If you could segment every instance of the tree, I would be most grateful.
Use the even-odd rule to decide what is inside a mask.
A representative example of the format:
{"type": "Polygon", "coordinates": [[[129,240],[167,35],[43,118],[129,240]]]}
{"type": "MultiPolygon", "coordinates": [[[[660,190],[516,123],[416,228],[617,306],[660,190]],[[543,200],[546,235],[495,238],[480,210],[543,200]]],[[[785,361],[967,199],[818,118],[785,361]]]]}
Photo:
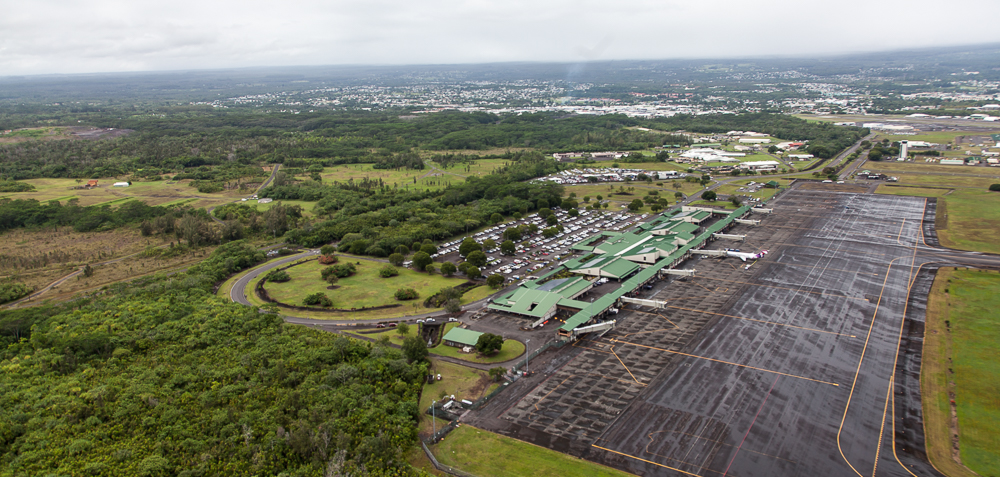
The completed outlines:
{"type": "Polygon", "coordinates": [[[486,254],[479,250],[471,252],[466,258],[466,261],[471,264],[477,267],[482,267],[486,264],[487,260],[486,254]]]}
{"type": "Polygon", "coordinates": [[[92,277],[94,273],[94,269],[88,264],[83,268],[83,273],[85,277],[92,277]]]}
{"type": "Polygon", "coordinates": [[[644,206],[644,202],[640,199],[635,199],[628,205],[628,209],[633,212],[637,212],[639,210],[644,206]]]}
{"type": "Polygon", "coordinates": [[[476,279],[481,277],[481,270],[473,265],[469,264],[466,268],[465,272],[468,278],[472,279],[476,279]]]}
{"type": "Polygon", "coordinates": [[[741,201],[740,200],[736,195],[732,195],[730,198],[730,202],[734,205],[736,206],[740,206],[741,205],[741,201]]]}
{"type": "Polygon", "coordinates": [[[445,302],[444,307],[445,311],[452,313],[458,313],[462,311],[462,307],[461,303],[459,299],[452,298],[445,302]]]}
{"type": "Polygon", "coordinates": [[[585,203],[589,203],[591,199],[589,196],[584,196],[583,198],[583,202],[585,203]]]}
{"type": "Polygon", "coordinates": [[[497,213],[493,213],[490,217],[490,222],[495,225],[500,223],[503,222],[503,217],[501,214],[497,213]]]}
{"type": "Polygon", "coordinates": [[[717,198],[717,193],[714,191],[709,190],[702,193],[702,198],[707,201],[715,201],[717,198]]]}
{"type": "Polygon", "coordinates": [[[538,212],[539,217],[543,218],[547,218],[549,216],[553,214],[552,210],[546,207],[547,208],[540,208],[538,212]]]}
{"type": "Polygon", "coordinates": [[[488,370],[488,374],[493,381],[499,381],[506,373],[506,368],[502,367],[495,367],[488,370]]]}
{"type": "Polygon", "coordinates": [[[449,262],[442,263],[440,269],[443,276],[449,277],[453,276],[457,270],[457,267],[453,263],[449,262]]]}
{"type": "Polygon", "coordinates": [[[546,209],[550,206],[549,202],[545,199],[538,199],[536,202],[536,206],[539,210],[539,214],[541,214],[541,210],[546,209]]]}
{"type": "Polygon", "coordinates": [[[568,199],[564,199],[560,205],[561,208],[565,210],[575,209],[578,205],[577,201],[572,199],[573,198],[566,198],[568,199]]]}
{"type": "Polygon", "coordinates": [[[1000,184],[991,184],[989,187],[989,191],[1000,191],[1000,184]]]}
{"type": "Polygon", "coordinates": [[[420,247],[420,251],[421,251],[428,254],[428,255],[432,255],[437,254],[438,250],[436,246],[432,244],[424,244],[420,247]]]}
{"type": "Polygon", "coordinates": [[[433,263],[432,263],[425,265],[424,271],[428,273],[429,274],[433,274],[436,270],[436,268],[433,263]]]}
{"type": "Polygon", "coordinates": [[[478,352],[485,355],[494,353],[500,350],[503,345],[503,338],[499,335],[488,333],[483,333],[478,339],[475,347],[478,352]]]}
{"type": "Polygon", "coordinates": [[[473,239],[471,238],[465,238],[459,247],[459,252],[462,257],[467,257],[470,252],[478,250],[482,250],[482,246],[473,239]]]}
{"type": "Polygon", "coordinates": [[[495,240],[491,239],[486,239],[483,243],[483,249],[486,250],[491,250],[495,249],[497,245],[496,244],[495,240]]]}
{"type": "Polygon", "coordinates": [[[601,201],[602,201],[604,197],[602,196],[604,195],[597,195],[596,198],[596,200],[600,202],[601,201]]]}
{"type": "Polygon", "coordinates": [[[420,336],[414,336],[405,338],[402,345],[402,352],[410,363],[424,360],[428,356],[429,352],[426,344],[420,336]]]}
{"type": "Polygon", "coordinates": [[[658,212],[664,208],[658,203],[656,203],[650,206],[650,210],[655,213],[658,212]]]}
{"type": "Polygon", "coordinates": [[[542,232],[543,237],[547,238],[551,238],[557,235],[558,235],[559,231],[554,227],[550,227],[543,229],[542,232]]]}
{"type": "Polygon", "coordinates": [[[516,227],[506,229],[503,233],[503,236],[506,240],[519,241],[522,235],[520,228],[516,227]]]}
{"type": "Polygon", "coordinates": [[[433,261],[427,253],[421,251],[414,254],[412,258],[412,265],[415,270],[425,270],[427,265],[431,264],[433,261]]]}
{"type": "Polygon", "coordinates": [[[656,157],[657,161],[661,162],[665,162],[669,160],[670,156],[668,152],[664,151],[662,151],[657,153],[655,157],[656,157]]]}
{"type": "Polygon", "coordinates": [[[513,240],[506,240],[500,244],[501,254],[508,255],[513,255],[516,249],[513,240]]]}
{"type": "Polygon", "coordinates": [[[326,244],[321,247],[320,250],[321,255],[334,255],[336,252],[336,247],[330,244],[326,244]]]}
{"type": "Polygon", "coordinates": [[[579,216],[579,211],[576,209],[570,209],[568,213],[569,216],[574,218],[579,216]]]}
{"type": "Polygon", "coordinates": [[[404,256],[410,253],[410,248],[405,245],[400,244],[402,245],[397,246],[394,252],[404,256]]]}
{"type": "Polygon", "coordinates": [[[546,221],[547,225],[552,226],[558,224],[558,218],[554,215],[549,215],[546,219],[546,221]]]}
{"type": "Polygon", "coordinates": [[[497,289],[503,284],[505,279],[502,275],[498,274],[491,274],[487,279],[487,285],[493,289],[497,289]]]}
{"type": "Polygon", "coordinates": [[[409,326],[408,324],[404,322],[399,322],[396,328],[397,335],[398,334],[405,337],[409,332],[409,326]]]}
{"type": "Polygon", "coordinates": [[[389,255],[388,259],[390,264],[397,266],[401,266],[404,261],[404,255],[399,253],[394,253],[389,255]]]}
{"type": "Polygon", "coordinates": [[[674,194],[674,195],[677,200],[681,200],[682,199],[684,195],[682,192],[678,191],[677,190],[674,194]]]}

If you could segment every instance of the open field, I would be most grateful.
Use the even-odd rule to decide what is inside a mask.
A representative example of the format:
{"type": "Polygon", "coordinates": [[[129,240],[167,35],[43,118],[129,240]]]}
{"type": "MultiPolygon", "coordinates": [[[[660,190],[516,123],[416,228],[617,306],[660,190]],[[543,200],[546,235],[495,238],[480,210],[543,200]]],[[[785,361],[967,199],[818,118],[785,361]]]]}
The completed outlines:
{"type": "Polygon", "coordinates": [[[895,186],[888,184],[880,184],[875,192],[879,194],[891,195],[929,197],[941,197],[950,192],[952,189],[940,188],[928,188],[904,186],[895,186]]]}
{"type": "MultiPolygon", "coordinates": [[[[487,393],[494,383],[489,379],[488,374],[484,371],[436,359],[430,357],[431,367],[429,372],[442,375],[442,381],[435,381],[431,384],[424,384],[419,403],[420,417],[420,433],[424,435],[430,435],[432,430],[432,417],[424,413],[431,405],[434,400],[441,400],[442,397],[454,395],[459,400],[466,399],[474,402],[487,393]]],[[[437,418],[437,430],[448,424],[447,420],[437,418]]]]}
{"type": "Polygon", "coordinates": [[[101,178],[98,187],[91,189],[73,189],[85,184],[87,180],[65,179],[30,179],[21,181],[35,186],[36,190],[31,192],[5,193],[4,196],[12,199],[34,199],[42,202],[56,200],[63,202],[76,198],[81,206],[106,205],[116,205],[131,199],[141,200],[150,205],[175,205],[182,202],[195,208],[217,206],[250,194],[246,191],[226,191],[210,194],[199,193],[195,188],[189,186],[190,180],[176,182],[168,181],[136,182],[126,188],[115,188],[111,185],[118,180],[114,178],[101,178]]]}
{"type": "MultiPolygon", "coordinates": [[[[334,308],[358,308],[400,303],[407,307],[411,302],[399,302],[392,295],[397,289],[407,287],[417,289],[422,296],[413,302],[420,301],[443,288],[456,286],[466,281],[459,278],[449,278],[436,274],[432,275],[398,267],[399,276],[387,278],[379,278],[378,271],[388,263],[365,261],[356,261],[357,273],[350,277],[340,279],[334,286],[339,287],[333,290],[328,289],[329,284],[321,279],[320,271],[328,266],[311,261],[303,265],[293,267],[286,270],[293,280],[282,283],[268,283],[266,287],[271,297],[281,302],[294,305],[300,305],[306,296],[317,292],[326,293],[334,302],[334,308]]],[[[350,261],[348,257],[341,256],[341,263],[350,261]]]]}
{"type": "Polygon", "coordinates": [[[0,245],[0,277],[14,279],[39,289],[87,264],[91,264],[95,271],[93,277],[69,280],[45,297],[68,294],[157,270],[166,269],[194,260],[188,253],[168,259],[158,257],[152,258],[136,257],[120,263],[99,265],[104,262],[139,253],[150,247],[161,247],[173,240],[173,236],[158,236],[142,237],[137,230],[128,228],[113,231],[78,233],[67,227],[39,229],[18,229],[6,231],[0,245]]]}
{"type": "MultiPolygon", "coordinates": [[[[302,299],[309,293],[324,292],[334,301],[335,308],[346,308],[396,303],[393,293],[402,286],[413,286],[421,295],[419,299],[403,302],[401,307],[353,312],[295,311],[294,315],[298,317],[326,320],[374,320],[396,318],[419,314],[441,311],[443,308],[423,308],[423,299],[445,287],[458,285],[466,280],[458,278],[448,278],[437,274],[429,275],[402,268],[399,276],[383,279],[377,275],[378,269],[388,264],[339,253],[340,261],[359,262],[357,275],[338,281],[340,288],[332,290],[327,289],[328,284],[320,279],[321,266],[315,261],[288,269],[289,275],[301,277],[285,283],[269,283],[266,288],[274,299],[293,305],[301,305],[302,299]],[[361,296],[362,301],[350,300],[361,296]],[[386,300],[376,304],[380,300],[386,300]]],[[[494,292],[486,286],[479,286],[468,291],[462,296],[461,303],[466,304],[483,299],[494,292]]],[[[244,291],[248,301],[255,306],[262,306],[266,303],[255,295],[254,287],[262,277],[255,276],[244,291]]],[[[222,288],[232,288],[233,278],[222,288]]],[[[245,276],[254,271],[238,275],[245,276]]]]}
{"type": "MultiPolygon", "coordinates": [[[[954,289],[956,295],[964,294],[966,290],[959,290],[963,283],[952,283],[956,273],[954,268],[941,268],[938,272],[928,299],[922,356],[921,377],[922,404],[926,434],[926,449],[931,462],[948,477],[972,477],[977,475],[955,460],[952,438],[955,433],[949,396],[949,392],[956,392],[957,400],[965,402],[966,396],[958,395],[956,376],[949,373],[949,368],[954,369],[948,362],[954,358],[955,346],[965,344],[955,342],[960,338],[968,338],[951,332],[945,322],[954,323],[958,329],[957,320],[966,318],[951,315],[958,310],[953,305],[950,292],[954,289]]],[[[964,429],[959,422],[960,439],[964,438],[964,429]]],[[[964,455],[965,443],[960,440],[960,448],[964,455]]],[[[979,272],[966,272],[974,275],[979,272]]]]}
{"type": "Polygon", "coordinates": [[[993,131],[947,131],[919,132],[914,135],[904,135],[880,134],[876,137],[876,141],[880,141],[885,138],[894,141],[906,140],[913,141],[924,141],[941,144],[941,145],[954,144],[956,136],[980,136],[1000,133],[1000,129],[993,131]]]}
{"type": "Polygon", "coordinates": [[[316,202],[303,201],[299,200],[277,200],[263,204],[256,203],[258,202],[251,200],[245,203],[251,207],[255,207],[258,211],[263,212],[273,207],[278,204],[281,204],[287,207],[297,205],[301,207],[303,217],[311,217],[315,216],[314,209],[316,202]]]}
{"type": "Polygon", "coordinates": [[[945,318],[950,324],[950,363],[954,373],[951,378],[955,384],[954,388],[960,440],[959,445],[963,464],[981,475],[1000,475],[1000,366],[997,358],[997,347],[1000,342],[1000,318],[995,311],[1000,308],[1000,276],[995,272],[958,270],[945,280],[945,318]]]}
{"type": "Polygon", "coordinates": [[[467,425],[463,425],[453,431],[441,442],[431,448],[436,457],[442,464],[454,467],[481,477],[499,476],[573,476],[614,477],[631,475],[620,471],[531,444],[499,435],[467,425]]]}
{"type": "Polygon", "coordinates": [[[923,173],[947,176],[954,174],[973,175],[993,178],[1000,177],[1000,168],[994,167],[975,166],[945,165],[931,163],[917,162],[873,161],[867,161],[860,169],[880,172],[895,175],[910,172],[923,173]]]}
{"type": "Polygon", "coordinates": [[[441,176],[433,176],[433,170],[429,168],[421,170],[409,170],[375,169],[372,164],[348,164],[324,168],[321,176],[325,185],[335,181],[346,182],[352,179],[357,182],[367,178],[371,180],[380,179],[390,187],[396,187],[409,189],[416,188],[421,190],[428,189],[434,190],[445,187],[449,183],[460,182],[465,179],[448,174],[441,176]]]}
{"type": "Polygon", "coordinates": [[[479,159],[474,161],[474,164],[466,164],[460,163],[454,164],[447,168],[436,162],[430,161],[435,167],[448,173],[445,178],[453,181],[458,180],[462,180],[461,176],[465,177],[472,176],[484,176],[492,173],[496,170],[511,162],[510,160],[500,159],[479,159]]]}

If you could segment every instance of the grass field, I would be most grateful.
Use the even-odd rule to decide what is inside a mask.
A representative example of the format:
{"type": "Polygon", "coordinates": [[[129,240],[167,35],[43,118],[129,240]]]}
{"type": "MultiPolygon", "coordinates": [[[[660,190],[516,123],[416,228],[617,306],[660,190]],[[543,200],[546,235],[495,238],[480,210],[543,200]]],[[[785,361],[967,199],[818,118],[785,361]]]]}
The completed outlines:
{"type": "MultiPolygon", "coordinates": [[[[431,373],[442,375],[442,380],[429,384],[424,385],[419,403],[420,415],[420,433],[424,435],[430,435],[432,430],[432,418],[424,413],[436,399],[440,401],[442,397],[454,395],[459,400],[466,399],[474,402],[487,393],[494,385],[486,372],[477,369],[448,362],[430,357],[431,373]]],[[[446,425],[449,421],[437,418],[437,430],[446,425]]]]}
{"type": "Polygon", "coordinates": [[[987,132],[975,131],[937,131],[933,132],[919,132],[915,135],[899,135],[881,134],[876,137],[877,142],[887,138],[891,141],[907,140],[912,141],[925,141],[944,145],[954,143],[955,138],[959,136],[980,136],[1000,133],[1000,131],[991,131],[987,132]]]}
{"type": "Polygon", "coordinates": [[[345,182],[351,179],[359,181],[365,178],[372,179],[380,179],[390,187],[395,187],[411,189],[415,188],[420,190],[429,189],[434,190],[442,188],[451,183],[461,182],[465,179],[448,174],[441,176],[432,176],[432,169],[428,168],[421,170],[408,170],[374,169],[372,164],[349,164],[325,168],[321,176],[325,185],[334,181],[345,182]],[[425,174],[429,177],[422,178],[425,174]]]}
{"type": "Polygon", "coordinates": [[[860,169],[880,172],[895,175],[910,172],[926,173],[939,175],[962,174],[968,174],[994,178],[1000,176],[1000,168],[976,166],[944,165],[931,163],[917,162],[873,161],[867,161],[860,169]]]}
{"type": "Polygon", "coordinates": [[[277,200],[263,204],[256,203],[258,202],[251,200],[245,203],[252,207],[256,207],[259,212],[263,212],[278,204],[288,207],[290,206],[297,205],[301,207],[303,217],[313,217],[315,214],[313,210],[317,202],[302,201],[300,200],[277,200]]]}
{"type": "Polygon", "coordinates": [[[541,447],[499,435],[467,425],[463,425],[453,431],[442,441],[435,445],[432,449],[436,457],[442,464],[457,468],[481,477],[538,476],[573,476],[606,477],[629,476],[630,474],[541,447]]]}
{"type": "MultiPolygon", "coordinates": [[[[484,364],[505,362],[521,356],[525,350],[525,345],[517,340],[507,339],[499,353],[485,358],[475,352],[471,353],[462,353],[458,348],[446,345],[442,342],[437,346],[428,350],[435,355],[450,357],[471,362],[484,364]]],[[[392,344],[401,345],[405,337],[416,336],[417,326],[411,325],[406,335],[400,335],[395,328],[376,333],[347,332],[356,335],[375,339],[381,336],[388,336],[392,344]]],[[[445,324],[444,334],[460,324],[453,322],[445,324]]]]}
{"type": "Polygon", "coordinates": [[[1000,392],[1000,363],[996,358],[996,350],[1000,340],[1000,320],[994,311],[1000,306],[1000,273],[983,271],[942,269],[938,273],[928,303],[921,382],[928,454],[936,467],[951,477],[974,475],[952,459],[950,391],[954,393],[957,413],[960,452],[962,464],[980,475],[1000,475],[1000,392]]]}
{"type": "Polygon", "coordinates": [[[450,167],[446,169],[441,164],[431,161],[434,166],[449,173],[446,177],[450,176],[451,181],[459,180],[463,179],[452,174],[465,177],[472,176],[483,176],[488,175],[507,164],[511,163],[511,160],[497,159],[480,159],[474,161],[474,164],[461,164],[463,163],[454,164],[450,167]]]}
{"type": "Polygon", "coordinates": [[[210,207],[233,201],[250,193],[237,191],[226,191],[210,194],[203,194],[188,185],[190,181],[171,182],[167,181],[137,182],[126,188],[115,188],[110,185],[119,180],[115,178],[100,178],[98,187],[90,189],[74,189],[87,182],[74,179],[30,179],[22,181],[37,187],[34,192],[8,193],[4,196],[14,199],[34,199],[42,202],[55,200],[63,202],[76,198],[81,206],[105,205],[117,205],[131,199],[141,200],[150,205],[175,205],[181,201],[194,207],[210,207]]]}
{"type": "Polygon", "coordinates": [[[995,168],[947,166],[907,163],[875,162],[866,164],[867,169],[898,175],[899,185],[884,184],[879,186],[877,193],[896,195],[908,195],[938,198],[936,217],[936,229],[941,244],[947,247],[967,250],[1000,253],[1000,242],[996,238],[996,231],[1000,229],[1000,193],[987,191],[990,184],[1000,183],[1000,179],[983,174],[1000,174],[995,168]],[[958,176],[945,173],[957,169],[964,173],[974,173],[980,176],[958,176]]]}
{"type": "Polygon", "coordinates": [[[774,196],[780,189],[764,188],[759,189],[757,192],[751,193],[744,191],[738,191],[739,188],[744,187],[751,181],[759,183],[764,182],[774,181],[778,182],[781,187],[787,187],[791,180],[780,178],[773,178],[766,176],[745,180],[735,181],[719,187],[715,190],[718,194],[725,195],[739,194],[762,199],[768,199],[774,196]]]}
{"type": "MultiPolygon", "coordinates": [[[[327,283],[321,280],[320,271],[323,267],[315,261],[287,270],[294,279],[285,283],[268,283],[267,288],[271,296],[284,303],[300,305],[306,295],[317,292],[326,293],[334,302],[335,308],[347,308],[397,303],[392,294],[400,287],[411,286],[421,294],[419,299],[400,303],[405,306],[385,309],[352,312],[294,311],[294,315],[299,317],[334,320],[380,320],[439,311],[443,308],[423,308],[423,299],[443,288],[464,283],[465,279],[444,277],[438,274],[430,275],[399,267],[400,275],[386,280],[377,276],[378,269],[387,264],[360,259],[341,254],[341,261],[359,262],[358,273],[337,283],[341,288],[332,290],[326,289],[327,283]]],[[[462,304],[467,304],[484,298],[495,292],[488,287],[480,286],[466,292],[461,299],[462,304]]],[[[247,299],[256,307],[266,304],[252,292],[257,280],[253,280],[246,290],[247,299]]]]}

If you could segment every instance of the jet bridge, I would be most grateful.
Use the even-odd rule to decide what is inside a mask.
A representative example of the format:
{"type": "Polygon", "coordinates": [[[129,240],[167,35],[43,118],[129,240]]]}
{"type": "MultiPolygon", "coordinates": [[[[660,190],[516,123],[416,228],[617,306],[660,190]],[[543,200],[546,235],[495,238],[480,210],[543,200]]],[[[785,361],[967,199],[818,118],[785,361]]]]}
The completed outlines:
{"type": "Polygon", "coordinates": [[[753,213],[757,213],[770,214],[773,212],[773,208],[761,208],[755,207],[750,209],[753,213]]]}
{"type": "Polygon", "coordinates": [[[734,221],[739,224],[746,225],[751,225],[755,226],[760,224],[761,220],[745,219],[735,219],[734,221]]]}
{"type": "Polygon", "coordinates": [[[627,297],[623,297],[619,299],[625,303],[630,303],[650,307],[656,309],[661,309],[666,308],[668,302],[663,301],[644,299],[627,297]]]}
{"type": "Polygon", "coordinates": [[[739,241],[745,241],[746,235],[727,234],[719,233],[714,233],[712,238],[721,239],[729,239],[739,241]]]}
{"type": "Polygon", "coordinates": [[[663,269],[659,272],[663,275],[672,275],[688,277],[695,275],[696,271],[695,269],[663,269]]]}
{"type": "Polygon", "coordinates": [[[579,327],[572,330],[572,338],[577,338],[581,335],[587,333],[600,332],[602,335],[616,326],[616,320],[610,321],[582,327],[579,327]]]}

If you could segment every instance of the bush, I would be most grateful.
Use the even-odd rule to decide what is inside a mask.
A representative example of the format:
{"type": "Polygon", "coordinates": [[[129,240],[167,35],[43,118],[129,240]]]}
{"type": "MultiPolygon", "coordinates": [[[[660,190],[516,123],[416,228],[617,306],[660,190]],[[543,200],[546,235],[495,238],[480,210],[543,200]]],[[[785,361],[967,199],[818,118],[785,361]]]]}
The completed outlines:
{"type": "Polygon", "coordinates": [[[989,186],[989,190],[992,191],[1000,191],[1000,184],[992,184],[989,186]]]}
{"type": "Polygon", "coordinates": [[[338,278],[346,278],[356,273],[356,268],[354,264],[348,263],[338,264],[326,268],[321,271],[321,275],[322,279],[331,283],[335,282],[338,278]]]}
{"type": "Polygon", "coordinates": [[[442,263],[440,269],[443,276],[451,277],[457,271],[457,267],[453,263],[449,262],[442,263]]]}
{"type": "Polygon", "coordinates": [[[320,264],[327,265],[338,263],[339,259],[336,255],[321,255],[318,260],[320,264]]]}
{"type": "Polygon", "coordinates": [[[497,289],[503,284],[505,280],[503,276],[499,274],[491,274],[487,279],[487,284],[491,289],[497,289]]]}
{"type": "Polygon", "coordinates": [[[265,280],[272,282],[286,282],[291,279],[290,275],[284,270],[273,270],[266,275],[265,280]]]}
{"type": "Polygon", "coordinates": [[[304,304],[308,306],[316,306],[329,307],[333,305],[332,301],[325,293],[319,292],[314,294],[308,295],[303,301],[304,304]]]}
{"type": "Polygon", "coordinates": [[[0,303],[5,303],[19,299],[31,293],[32,289],[23,283],[13,282],[4,282],[0,284],[0,303]]]}
{"type": "MultiPolygon", "coordinates": [[[[401,266],[404,261],[404,254],[398,252],[389,255],[388,260],[392,265],[397,266],[401,266]]],[[[404,247],[403,245],[399,247],[404,247]]]]}
{"type": "Polygon", "coordinates": [[[379,270],[379,276],[383,278],[388,278],[399,275],[399,272],[397,268],[391,265],[386,265],[379,270]]]}
{"type": "Polygon", "coordinates": [[[418,292],[412,288],[401,288],[396,290],[394,294],[395,298],[400,301],[417,299],[419,296],[418,292]]]}

